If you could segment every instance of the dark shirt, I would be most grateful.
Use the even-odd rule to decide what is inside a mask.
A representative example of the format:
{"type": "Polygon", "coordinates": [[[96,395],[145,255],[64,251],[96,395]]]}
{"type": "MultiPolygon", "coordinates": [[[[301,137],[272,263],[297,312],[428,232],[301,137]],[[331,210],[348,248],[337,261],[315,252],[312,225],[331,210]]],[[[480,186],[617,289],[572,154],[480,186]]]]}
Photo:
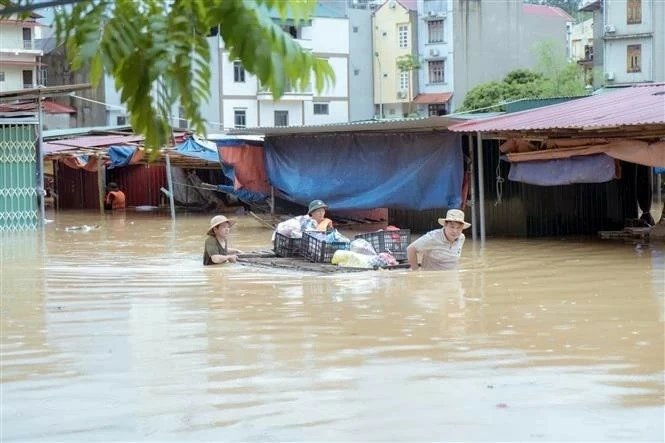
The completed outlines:
{"type": "Polygon", "coordinates": [[[227,255],[227,246],[225,241],[223,245],[218,242],[216,237],[209,235],[206,239],[205,243],[203,259],[203,265],[212,265],[217,264],[212,261],[211,257],[214,255],[227,255]]]}

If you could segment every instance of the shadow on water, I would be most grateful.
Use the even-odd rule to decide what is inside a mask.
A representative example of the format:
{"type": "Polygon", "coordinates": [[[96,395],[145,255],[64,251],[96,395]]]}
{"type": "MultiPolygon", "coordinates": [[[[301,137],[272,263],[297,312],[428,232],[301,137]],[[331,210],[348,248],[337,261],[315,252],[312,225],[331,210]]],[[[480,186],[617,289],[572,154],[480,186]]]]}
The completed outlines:
{"type": "MultiPolygon", "coordinates": [[[[24,233],[2,237],[1,365],[3,396],[3,439],[24,441],[81,439],[126,440],[435,440],[663,440],[665,254],[662,246],[643,247],[590,240],[489,240],[484,247],[467,241],[459,272],[384,271],[322,276],[238,265],[202,267],[202,249],[209,216],[179,216],[175,223],[165,216],[139,213],[107,214],[64,212],[53,216],[43,233],[24,233]]],[[[240,217],[230,244],[244,250],[267,248],[271,233],[249,218],[240,217]]]]}

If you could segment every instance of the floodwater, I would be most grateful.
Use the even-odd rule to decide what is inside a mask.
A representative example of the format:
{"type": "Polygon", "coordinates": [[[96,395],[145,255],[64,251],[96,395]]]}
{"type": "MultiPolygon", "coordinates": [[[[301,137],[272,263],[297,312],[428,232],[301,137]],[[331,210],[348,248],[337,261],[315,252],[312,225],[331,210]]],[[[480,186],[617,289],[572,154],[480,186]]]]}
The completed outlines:
{"type": "MultiPolygon", "coordinates": [[[[2,399],[0,441],[13,441],[304,440],[351,441],[481,440],[492,441],[664,441],[664,351],[665,247],[574,239],[538,240],[488,240],[484,247],[467,240],[459,272],[374,271],[328,276],[254,268],[242,264],[207,267],[201,266],[204,235],[210,215],[180,215],[174,224],[167,216],[128,212],[123,216],[65,212],[53,215],[43,234],[27,233],[2,236],[1,341],[2,399]],[[65,231],[66,226],[99,224],[99,230],[65,231]]],[[[250,218],[240,217],[229,244],[247,251],[268,246],[271,233],[250,218]]]]}

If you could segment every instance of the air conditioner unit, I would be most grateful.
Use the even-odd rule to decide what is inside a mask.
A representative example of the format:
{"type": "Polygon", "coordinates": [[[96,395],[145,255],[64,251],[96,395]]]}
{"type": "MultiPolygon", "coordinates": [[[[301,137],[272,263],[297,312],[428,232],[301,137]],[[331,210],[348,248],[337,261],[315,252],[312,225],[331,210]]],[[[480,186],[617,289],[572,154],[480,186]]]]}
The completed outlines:
{"type": "Polygon", "coordinates": [[[606,33],[615,33],[616,31],[616,29],[614,25],[605,25],[605,29],[604,27],[606,33]]]}
{"type": "Polygon", "coordinates": [[[435,48],[431,48],[433,49],[430,49],[430,56],[435,57],[439,56],[439,50],[435,48]]]}
{"type": "Polygon", "coordinates": [[[615,76],[614,72],[605,72],[605,80],[610,81],[614,81],[615,77],[615,76]]]}
{"type": "Polygon", "coordinates": [[[402,90],[397,92],[397,98],[400,99],[405,99],[407,95],[407,92],[404,90],[402,90]]]}

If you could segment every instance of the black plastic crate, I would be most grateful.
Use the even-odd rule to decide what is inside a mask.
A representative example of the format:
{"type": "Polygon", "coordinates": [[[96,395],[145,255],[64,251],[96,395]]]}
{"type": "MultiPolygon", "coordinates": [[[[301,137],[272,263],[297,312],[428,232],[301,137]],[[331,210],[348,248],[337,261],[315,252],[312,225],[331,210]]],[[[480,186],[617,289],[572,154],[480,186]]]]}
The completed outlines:
{"type": "Polygon", "coordinates": [[[274,248],[275,254],[280,257],[301,257],[301,246],[302,242],[301,238],[291,238],[286,236],[279,233],[275,233],[274,248]]]}
{"type": "Polygon", "coordinates": [[[368,233],[356,234],[355,239],[363,239],[369,242],[373,247],[377,253],[388,252],[398,261],[402,262],[407,260],[407,248],[410,243],[410,229],[402,229],[398,230],[384,230],[368,233]]]}
{"type": "Polygon", "coordinates": [[[302,253],[305,258],[312,262],[319,263],[331,263],[335,251],[340,250],[349,250],[349,243],[345,242],[326,242],[325,240],[326,234],[318,231],[305,231],[303,234],[301,248],[302,253]]]}

